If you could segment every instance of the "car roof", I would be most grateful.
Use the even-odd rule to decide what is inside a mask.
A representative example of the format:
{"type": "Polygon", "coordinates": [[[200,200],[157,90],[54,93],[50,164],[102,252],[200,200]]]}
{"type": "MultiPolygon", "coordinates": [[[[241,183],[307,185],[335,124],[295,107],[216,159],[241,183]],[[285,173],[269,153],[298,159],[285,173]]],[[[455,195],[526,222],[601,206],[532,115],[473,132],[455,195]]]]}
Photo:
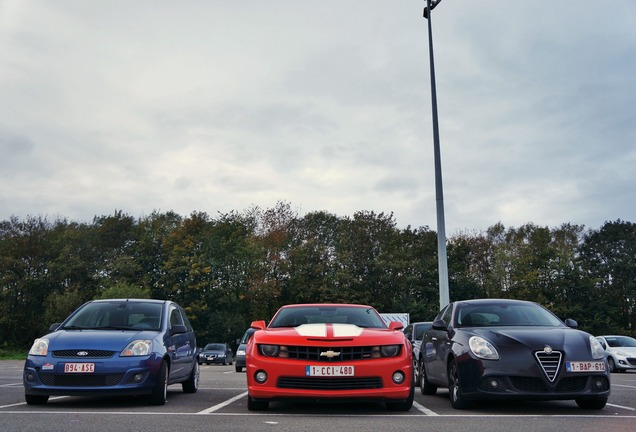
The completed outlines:
{"type": "Polygon", "coordinates": [[[122,301],[135,302],[156,303],[161,304],[170,302],[172,302],[168,300],[150,299],[128,298],[115,298],[111,299],[101,299],[93,300],[90,302],[97,303],[109,302],[118,301],[122,301]]]}
{"type": "Polygon", "coordinates": [[[488,298],[490,299],[473,299],[457,301],[454,303],[464,305],[470,305],[475,304],[473,305],[486,304],[502,304],[500,305],[509,304],[537,304],[530,301],[514,299],[488,298]]]}
{"type": "Polygon", "coordinates": [[[281,309],[284,308],[308,307],[349,307],[370,308],[374,308],[371,306],[359,304],[332,303],[308,303],[306,304],[293,304],[282,306],[281,309]]]}

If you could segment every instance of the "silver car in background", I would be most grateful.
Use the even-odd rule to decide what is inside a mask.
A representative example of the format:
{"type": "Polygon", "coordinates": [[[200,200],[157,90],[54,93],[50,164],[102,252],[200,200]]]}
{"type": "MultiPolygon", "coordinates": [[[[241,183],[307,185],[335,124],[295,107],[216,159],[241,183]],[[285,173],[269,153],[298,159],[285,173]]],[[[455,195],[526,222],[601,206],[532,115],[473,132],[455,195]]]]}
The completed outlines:
{"type": "Polygon", "coordinates": [[[598,336],[597,338],[605,350],[607,355],[607,359],[610,372],[625,372],[628,370],[636,370],[636,339],[627,336],[615,335],[607,335],[605,336],[598,336]]]}

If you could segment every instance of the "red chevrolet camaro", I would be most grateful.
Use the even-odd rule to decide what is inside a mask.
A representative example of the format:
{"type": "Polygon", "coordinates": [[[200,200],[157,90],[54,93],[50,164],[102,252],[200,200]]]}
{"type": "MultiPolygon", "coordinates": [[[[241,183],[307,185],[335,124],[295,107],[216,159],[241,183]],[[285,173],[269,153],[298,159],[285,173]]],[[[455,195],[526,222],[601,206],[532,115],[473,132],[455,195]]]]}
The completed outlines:
{"type": "Polygon", "coordinates": [[[266,410],[272,400],[384,401],[388,409],[406,411],[411,408],[414,395],[412,361],[412,346],[400,330],[403,324],[394,322],[387,326],[374,308],[369,306],[346,304],[299,304],[284,306],[276,313],[268,326],[262,321],[254,321],[251,327],[257,329],[247,346],[246,359],[249,410],[266,410]]]}

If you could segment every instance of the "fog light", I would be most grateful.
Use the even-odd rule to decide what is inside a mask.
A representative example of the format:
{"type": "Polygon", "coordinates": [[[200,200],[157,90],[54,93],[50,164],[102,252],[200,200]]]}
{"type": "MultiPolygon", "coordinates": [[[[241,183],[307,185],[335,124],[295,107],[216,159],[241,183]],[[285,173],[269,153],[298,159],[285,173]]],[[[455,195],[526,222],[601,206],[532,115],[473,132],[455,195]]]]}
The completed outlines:
{"type": "Polygon", "coordinates": [[[405,377],[404,373],[400,371],[397,371],[393,373],[392,379],[395,384],[400,384],[404,382],[405,381],[405,377]]]}
{"type": "Polygon", "coordinates": [[[31,382],[32,382],[36,379],[35,378],[33,374],[34,373],[28,372],[25,377],[26,381],[31,382]]]}
{"type": "Polygon", "coordinates": [[[254,376],[256,381],[261,384],[265,382],[266,382],[268,377],[266,372],[261,370],[259,371],[257,371],[254,376]]]}
{"type": "Polygon", "coordinates": [[[141,373],[137,373],[132,376],[132,380],[136,383],[140,383],[143,379],[143,374],[141,373]]]}

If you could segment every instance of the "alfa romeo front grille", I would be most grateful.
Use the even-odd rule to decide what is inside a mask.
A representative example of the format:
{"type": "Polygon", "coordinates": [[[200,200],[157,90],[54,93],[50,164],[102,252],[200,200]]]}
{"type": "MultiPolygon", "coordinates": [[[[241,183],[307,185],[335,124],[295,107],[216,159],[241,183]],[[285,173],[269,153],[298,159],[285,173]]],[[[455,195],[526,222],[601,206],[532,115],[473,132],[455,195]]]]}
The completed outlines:
{"type": "Polygon", "coordinates": [[[554,382],[558,374],[561,365],[562,357],[562,352],[552,352],[549,354],[540,350],[539,352],[535,352],[535,356],[537,359],[543,371],[550,382],[554,382]]]}

